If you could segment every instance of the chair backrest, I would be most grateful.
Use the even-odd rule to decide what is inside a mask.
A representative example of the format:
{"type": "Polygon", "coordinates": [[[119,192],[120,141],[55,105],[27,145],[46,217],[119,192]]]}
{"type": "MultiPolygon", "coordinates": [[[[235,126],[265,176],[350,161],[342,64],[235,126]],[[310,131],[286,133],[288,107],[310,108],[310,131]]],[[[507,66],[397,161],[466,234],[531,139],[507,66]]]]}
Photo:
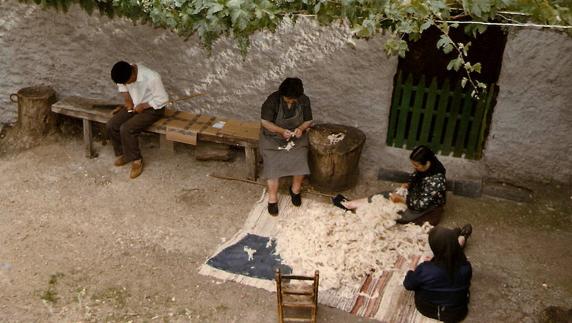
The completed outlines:
{"type": "Polygon", "coordinates": [[[311,318],[306,319],[302,318],[295,318],[296,321],[303,322],[316,322],[317,318],[319,278],[319,270],[315,271],[314,276],[282,275],[280,270],[278,267],[276,270],[275,276],[277,291],[277,301],[278,321],[281,323],[288,319],[285,314],[284,309],[286,308],[305,309],[311,309],[311,318]],[[311,282],[311,284],[304,284],[296,285],[291,282],[294,281],[304,281],[311,282]]]}

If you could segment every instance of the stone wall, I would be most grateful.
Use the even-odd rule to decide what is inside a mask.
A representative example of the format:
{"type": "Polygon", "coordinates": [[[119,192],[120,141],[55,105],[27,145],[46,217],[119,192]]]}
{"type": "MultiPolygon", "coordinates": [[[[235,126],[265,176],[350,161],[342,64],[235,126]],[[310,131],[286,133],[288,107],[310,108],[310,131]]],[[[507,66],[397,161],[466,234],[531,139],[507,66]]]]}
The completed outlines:
{"type": "Polygon", "coordinates": [[[171,32],[144,25],[135,26],[126,19],[109,19],[96,14],[89,16],[77,7],[64,14],[42,9],[38,6],[3,0],[0,5],[0,53],[3,58],[0,62],[0,122],[14,122],[16,117],[16,106],[8,101],[8,95],[23,87],[39,84],[48,84],[54,87],[60,95],[76,95],[114,98],[116,91],[108,73],[114,62],[121,59],[142,63],[159,72],[169,93],[175,97],[200,91],[210,94],[186,104],[178,105],[178,109],[230,117],[259,120],[260,107],[267,95],[276,90],[284,77],[297,76],[304,80],[306,92],[311,97],[315,121],[334,122],[360,127],[368,134],[368,142],[364,154],[364,168],[372,168],[376,159],[375,148],[383,144],[384,136],[381,125],[385,124],[397,62],[396,58],[387,58],[383,51],[384,40],[380,37],[370,40],[351,40],[348,28],[340,27],[322,28],[312,21],[302,19],[295,24],[285,23],[274,33],[261,33],[254,36],[248,55],[244,58],[232,41],[223,39],[216,43],[210,56],[200,46],[196,37],[185,41],[171,32]]]}
{"type": "MultiPolygon", "coordinates": [[[[300,19],[296,24],[286,22],[274,33],[258,33],[252,39],[252,47],[244,58],[231,40],[221,39],[216,43],[210,57],[194,37],[186,41],[170,32],[145,25],[136,25],[125,19],[109,19],[95,14],[90,16],[75,6],[66,14],[11,0],[0,0],[0,123],[15,122],[17,107],[9,101],[9,94],[27,86],[45,84],[53,86],[60,95],[78,95],[90,97],[118,98],[114,84],[110,80],[109,71],[114,62],[121,59],[142,63],[159,72],[169,93],[174,97],[196,92],[208,92],[208,96],[178,105],[178,109],[221,116],[255,120],[259,118],[260,106],[268,94],[276,90],[282,79],[289,76],[297,76],[303,79],[307,93],[311,99],[316,122],[334,122],[358,127],[368,135],[360,168],[372,177],[379,167],[409,171],[408,151],[385,146],[385,142],[393,79],[397,66],[397,58],[387,58],[383,52],[383,35],[370,40],[352,40],[347,27],[321,27],[311,20],[300,19]]],[[[570,54],[572,39],[560,33],[529,30],[511,33],[507,44],[499,86],[500,93],[483,159],[479,161],[442,157],[451,178],[479,178],[487,176],[511,179],[570,181],[570,149],[572,66],[570,54]]]]}
{"type": "Polygon", "coordinates": [[[489,176],[519,182],[531,179],[548,182],[552,181],[570,184],[572,177],[572,38],[563,33],[528,29],[519,31],[513,30],[509,36],[505,50],[499,84],[500,90],[494,112],[489,136],[485,151],[484,158],[489,176]]]}

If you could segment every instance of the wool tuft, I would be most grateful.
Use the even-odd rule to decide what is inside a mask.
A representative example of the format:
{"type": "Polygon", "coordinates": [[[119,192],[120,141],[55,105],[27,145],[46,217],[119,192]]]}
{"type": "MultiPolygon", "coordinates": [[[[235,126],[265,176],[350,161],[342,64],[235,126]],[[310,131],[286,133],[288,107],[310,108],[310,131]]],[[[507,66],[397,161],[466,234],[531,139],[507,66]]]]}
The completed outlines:
{"type": "Polygon", "coordinates": [[[291,266],[296,273],[303,274],[313,273],[316,269],[320,271],[320,286],[325,289],[337,289],[343,286],[356,286],[367,274],[395,269],[395,265],[400,255],[406,258],[414,254],[426,254],[430,251],[427,240],[427,234],[431,227],[427,222],[422,227],[413,224],[399,225],[394,221],[401,216],[397,212],[406,209],[405,205],[394,203],[380,195],[375,195],[371,202],[358,208],[356,213],[346,212],[334,206],[325,204],[315,204],[302,214],[279,218],[279,232],[276,238],[276,252],[287,265],[291,266]]]}

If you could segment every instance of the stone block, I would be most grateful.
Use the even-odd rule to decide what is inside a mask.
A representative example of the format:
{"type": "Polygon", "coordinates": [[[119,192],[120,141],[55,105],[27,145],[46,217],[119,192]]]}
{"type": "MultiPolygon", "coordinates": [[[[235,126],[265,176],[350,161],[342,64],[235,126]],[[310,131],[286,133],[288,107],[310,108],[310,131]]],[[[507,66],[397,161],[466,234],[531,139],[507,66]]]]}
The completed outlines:
{"type": "Polygon", "coordinates": [[[378,174],[378,180],[388,181],[393,182],[403,183],[407,182],[407,181],[409,177],[409,173],[401,171],[394,170],[382,168],[380,168],[378,174]]]}
{"type": "Polygon", "coordinates": [[[530,202],[533,196],[533,192],[527,188],[521,187],[507,183],[498,181],[485,181],[483,189],[483,194],[488,196],[505,199],[518,202],[530,202]]]}
{"type": "Polygon", "coordinates": [[[452,181],[453,189],[453,193],[456,195],[468,197],[480,197],[482,192],[482,179],[460,179],[452,181]]]}

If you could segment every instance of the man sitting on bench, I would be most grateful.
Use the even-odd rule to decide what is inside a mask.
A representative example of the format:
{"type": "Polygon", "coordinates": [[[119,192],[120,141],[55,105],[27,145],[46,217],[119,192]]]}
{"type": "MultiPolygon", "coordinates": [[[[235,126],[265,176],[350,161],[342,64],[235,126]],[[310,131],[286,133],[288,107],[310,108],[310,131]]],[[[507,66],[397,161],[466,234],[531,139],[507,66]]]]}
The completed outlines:
{"type": "Polygon", "coordinates": [[[118,61],[111,70],[111,78],[117,84],[119,92],[123,95],[125,104],[114,112],[114,116],[106,124],[108,135],[112,142],[115,154],[118,158],[113,165],[122,166],[130,162],[132,163],[130,178],[137,178],[143,172],[143,163],[138,140],[139,134],[164,116],[165,106],[169,99],[158,73],[140,64],[130,64],[124,61],[118,61]]]}

